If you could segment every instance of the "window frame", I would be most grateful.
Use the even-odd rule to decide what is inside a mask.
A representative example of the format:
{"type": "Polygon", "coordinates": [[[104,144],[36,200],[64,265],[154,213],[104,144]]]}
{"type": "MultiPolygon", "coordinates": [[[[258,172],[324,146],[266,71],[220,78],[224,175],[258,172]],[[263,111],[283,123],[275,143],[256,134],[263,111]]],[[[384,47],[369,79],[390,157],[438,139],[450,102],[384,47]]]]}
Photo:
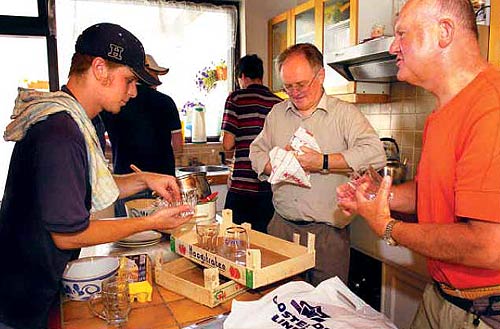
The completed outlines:
{"type": "MultiPolygon", "coordinates": [[[[46,39],[48,64],[49,86],[50,91],[56,91],[60,89],[58,66],[57,41],[56,29],[55,0],[37,0],[38,13],[38,17],[18,16],[0,15],[0,35],[25,36],[44,36],[46,39]]],[[[240,33],[241,29],[240,22],[240,1],[195,0],[191,0],[192,3],[207,3],[215,5],[225,5],[234,6],[236,10],[236,42],[233,54],[234,58],[240,58],[236,56],[240,53],[240,33]]],[[[218,142],[221,136],[207,136],[207,142],[218,142]]],[[[232,80],[232,90],[237,89],[236,79],[232,80]]],[[[185,138],[185,143],[191,143],[190,138],[185,138]]]]}

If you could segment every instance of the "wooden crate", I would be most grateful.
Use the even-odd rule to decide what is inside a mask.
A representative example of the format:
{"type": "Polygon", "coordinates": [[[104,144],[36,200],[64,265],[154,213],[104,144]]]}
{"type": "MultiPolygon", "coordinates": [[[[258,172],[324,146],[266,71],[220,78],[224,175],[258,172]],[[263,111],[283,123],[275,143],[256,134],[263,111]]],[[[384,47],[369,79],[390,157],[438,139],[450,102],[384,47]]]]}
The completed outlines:
{"type": "MultiPolygon", "coordinates": [[[[251,248],[247,250],[246,265],[237,264],[219,255],[198,247],[196,231],[189,231],[179,235],[172,234],[170,242],[171,250],[205,267],[211,267],[218,268],[220,274],[252,289],[264,286],[295,275],[305,271],[315,266],[315,250],[314,246],[315,238],[314,234],[308,233],[308,247],[299,245],[299,234],[294,235],[294,243],[266,234],[252,230],[250,224],[246,223],[241,225],[247,229],[251,248]]],[[[232,210],[226,209],[223,214],[220,232],[224,232],[227,227],[232,226],[232,210]]]]}
{"type": "Polygon", "coordinates": [[[229,280],[223,277],[219,277],[219,272],[217,268],[204,268],[199,265],[192,262],[185,258],[179,258],[167,263],[162,264],[159,256],[155,262],[155,282],[165,288],[187,297],[197,302],[210,307],[214,307],[238,295],[247,290],[246,287],[232,280],[229,280]]]}

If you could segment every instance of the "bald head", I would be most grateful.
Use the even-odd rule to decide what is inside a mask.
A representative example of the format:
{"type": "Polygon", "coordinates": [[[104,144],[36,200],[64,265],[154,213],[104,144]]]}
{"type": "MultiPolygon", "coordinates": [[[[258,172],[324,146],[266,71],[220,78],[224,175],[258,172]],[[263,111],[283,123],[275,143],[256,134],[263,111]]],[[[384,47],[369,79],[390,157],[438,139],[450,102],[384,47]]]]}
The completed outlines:
{"type": "Polygon", "coordinates": [[[416,6],[417,7],[429,9],[425,11],[427,16],[431,12],[435,14],[437,19],[445,18],[447,17],[452,19],[456,25],[455,28],[459,29],[465,32],[470,32],[477,40],[478,36],[478,31],[476,23],[476,19],[473,6],[470,0],[410,0],[405,7],[405,9],[410,10],[410,14],[414,14],[416,6]]]}
{"type": "Polygon", "coordinates": [[[466,31],[472,32],[477,39],[478,37],[478,31],[476,23],[476,19],[472,4],[470,0],[436,0],[432,2],[434,2],[439,14],[449,15],[453,17],[458,26],[462,28],[466,31]]]}

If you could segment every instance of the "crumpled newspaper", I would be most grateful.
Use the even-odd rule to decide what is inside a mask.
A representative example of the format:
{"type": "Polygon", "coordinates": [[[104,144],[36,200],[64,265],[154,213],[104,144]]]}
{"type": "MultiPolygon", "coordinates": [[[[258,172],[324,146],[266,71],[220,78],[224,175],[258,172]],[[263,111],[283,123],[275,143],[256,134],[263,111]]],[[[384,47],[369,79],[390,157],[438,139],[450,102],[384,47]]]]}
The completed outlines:
{"type": "Polygon", "coordinates": [[[274,147],[269,153],[272,170],[271,174],[268,180],[269,183],[274,184],[284,182],[306,187],[311,187],[310,178],[309,173],[306,173],[295,156],[295,153],[299,154],[303,154],[300,148],[304,145],[321,153],[321,151],[313,135],[305,129],[300,126],[295,132],[290,141],[290,145],[294,151],[287,151],[278,147],[274,147]]]}

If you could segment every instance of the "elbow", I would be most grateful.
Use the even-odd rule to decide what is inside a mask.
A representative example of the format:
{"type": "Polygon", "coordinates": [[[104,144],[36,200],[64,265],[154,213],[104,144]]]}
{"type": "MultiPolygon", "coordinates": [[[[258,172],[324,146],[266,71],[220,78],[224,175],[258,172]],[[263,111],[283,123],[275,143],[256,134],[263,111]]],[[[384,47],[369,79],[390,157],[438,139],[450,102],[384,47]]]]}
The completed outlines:
{"type": "Polygon", "coordinates": [[[61,250],[69,250],[81,248],[83,246],[75,244],[75,240],[74,242],[72,238],[65,237],[64,234],[55,233],[51,233],[52,239],[56,247],[61,250]]]}

